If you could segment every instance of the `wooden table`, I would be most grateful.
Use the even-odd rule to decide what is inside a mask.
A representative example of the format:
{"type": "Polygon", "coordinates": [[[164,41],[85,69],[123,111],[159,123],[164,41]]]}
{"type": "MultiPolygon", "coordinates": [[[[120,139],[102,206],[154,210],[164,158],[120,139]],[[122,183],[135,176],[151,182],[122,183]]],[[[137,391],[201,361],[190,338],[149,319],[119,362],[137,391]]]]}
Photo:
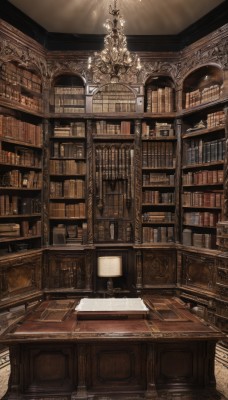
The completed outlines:
{"type": "Polygon", "coordinates": [[[102,316],[98,319],[78,317],[75,310],[78,300],[52,300],[43,302],[1,338],[1,342],[10,346],[11,374],[8,393],[4,399],[81,400],[89,399],[103,400],[140,399],[211,400],[222,399],[222,396],[215,392],[214,365],[215,344],[222,336],[218,330],[204,323],[187,310],[183,302],[175,298],[165,298],[157,296],[144,296],[144,301],[149,309],[149,316],[140,318],[124,315],[102,316]]]}

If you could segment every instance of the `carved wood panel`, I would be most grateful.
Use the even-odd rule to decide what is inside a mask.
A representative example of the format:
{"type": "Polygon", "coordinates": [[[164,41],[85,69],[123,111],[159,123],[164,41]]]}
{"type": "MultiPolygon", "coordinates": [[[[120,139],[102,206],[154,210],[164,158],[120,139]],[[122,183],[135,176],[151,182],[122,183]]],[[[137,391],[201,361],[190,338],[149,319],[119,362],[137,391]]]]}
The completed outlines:
{"type": "Polygon", "coordinates": [[[30,345],[24,350],[23,357],[23,376],[24,380],[23,384],[26,392],[29,393],[36,391],[37,393],[45,391],[46,394],[57,390],[61,393],[72,390],[76,384],[77,374],[75,369],[73,372],[74,364],[74,359],[75,347],[64,344],[60,346],[40,344],[38,345],[30,345]]]}
{"type": "Polygon", "coordinates": [[[216,274],[216,262],[215,258],[203,256],[199,254],[183,254],[182,263],[183,270],[182,271],[182,284],[211,292],[215,292],[216,274]]]}
{"type": "Polygon", "coordinates": [[[2,260],[0,263],[0,298],[2,301],[10,299],[12,300],[15,296],[17,296],[40,290],[41,288],[41,273],[42,257],[40,253],[36,255],[20,256],[9,259],[2,260]]]}
{"type": "Polygon", "coordinates": [[[108,344],[92,345],[91,350],[90,366],[89,371],[91,367],[91,390],[102,390],[107,389],[110,391],[121,392],[124,390],[132,391],[145,389],[145,373],[144,369],[145,363],[145,347],[141,344],[128,344],[127,346],[123,344],[110,343],[108,344]],[[96,360],[96,362],[92,362],[92,360],[96,360]]]}
{"type": "Polygon", "coordinates": [[[57,252],[57,253],[48,255],[48,265],[46,270],[45,285],[45,289],[61,289],[66,288],[70,289],[87,290],[92,288],[92,272],[91,257],[87,254],[80,252],[76,252],[73,254],[57,252]]]}
{"type": "Polygon", "coordinates": [[[162,285],[175,285],[176,281],[176,255],[174,251],[165,251],[153,250],[155,251],[149,250],[151,251],[143,251],[142,273],[143,277],[142,279],[143,283],[143,287],[146,288],[154,287],[162,285]]]}
{"type": "Polygon", "coordinates": [[[163,344],[157,346],[156,357],[156,375],[157,389],[160,385],[165,386],[169,386],[170,384],[174,384],[178,387],[191,385],[197,382],[198,377],[197,360],[198,350],[196,344],[188,342],[189,343],[183,343],[182,346],[175,344],[163,344]]]}

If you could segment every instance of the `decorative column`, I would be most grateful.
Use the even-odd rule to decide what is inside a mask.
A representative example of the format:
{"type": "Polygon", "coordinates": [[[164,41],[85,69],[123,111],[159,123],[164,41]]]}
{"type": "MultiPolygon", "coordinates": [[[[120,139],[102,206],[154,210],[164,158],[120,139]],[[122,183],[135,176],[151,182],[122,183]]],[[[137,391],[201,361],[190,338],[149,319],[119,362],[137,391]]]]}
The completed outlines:
{"type": "Polygon", "coordinates": [[[158,397],[155,385],[155,344],[150,342],[147,346],[147,373],[146,371],[147,377],[147,389],[145,395],[145,399],[151,400],[155,400],[159,398],[158,397]]]}
{"type": "Polygon", "coordinates": [[[134,149],[135,179],[135,197],[134,207],[135,213],[134,217],[135,223],[135,240],[134,240],[136,244],[140,244],[141,242],[142,223],[141,206],[141,195],[142,181],[141,158],[141,148],[140,144],[141,140],[141,121],[136,119],[135,124],[135,144],[134,149]]]}
{"type": "Polygon", "coordinates": [[[72,393],[71,398],[71,400],[87,400],[86,376],[87,364],[87,345],[85,344],[80,344],[82,345],[78,345],[78,351],[77,355],[78,361],[78,382],[77,391],[72,393]]]}

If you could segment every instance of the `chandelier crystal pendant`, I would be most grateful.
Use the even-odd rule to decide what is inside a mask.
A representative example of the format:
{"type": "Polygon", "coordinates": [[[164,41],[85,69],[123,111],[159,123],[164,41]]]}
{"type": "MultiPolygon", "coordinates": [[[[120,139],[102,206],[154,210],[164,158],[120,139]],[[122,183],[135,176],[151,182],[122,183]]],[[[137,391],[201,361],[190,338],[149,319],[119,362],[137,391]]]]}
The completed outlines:
{"type": "Polygon", "coordinates": [[[139,57],[135,54],[130,53],[127,48],[127,40],[123,30],[125,20],[121,17],[119,8],[117,10],[117,0],[114,0],[114,9],[109,5],[109,14],[112,15],[112,20],[108,19],[104,25],[108,32],[104,39],[104,49],[100,52],[95,52],[93,57],[88,57],[88,69],[90,69],[94,72],[99,72],[110,77],[110,81],[113,83],[121,81],[128,72],[137,74],[142,68],[139,57]]]}

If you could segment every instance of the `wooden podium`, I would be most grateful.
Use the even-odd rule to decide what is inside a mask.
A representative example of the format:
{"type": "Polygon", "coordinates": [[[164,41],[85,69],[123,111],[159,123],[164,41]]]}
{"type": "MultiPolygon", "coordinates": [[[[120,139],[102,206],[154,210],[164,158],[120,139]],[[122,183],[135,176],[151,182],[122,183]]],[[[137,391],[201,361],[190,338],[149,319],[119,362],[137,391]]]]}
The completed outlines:
{"type": "Polygon", "coordinates": [[[1,336],[1,342],[10,347],[11,374],[8,391],[4,399],[53,400],[138,400],[142,399],[201,400],[214,400],[224,398],[215,391],[214,366],[215,344],[222,336],[219,331],[203,322],[187,310],[183,302],[175,298],[144,296],[143,301],[145,307],[136,318],[126,317],[126,310],[123,318],[116,315],[121,311],[108,312],[110,318],[104,316],[106,311],[95,311],[87,316],[85,308],[80,308],[79,301],[69,300],[55,300],[43,302],[12,329],[1,336]]]}

